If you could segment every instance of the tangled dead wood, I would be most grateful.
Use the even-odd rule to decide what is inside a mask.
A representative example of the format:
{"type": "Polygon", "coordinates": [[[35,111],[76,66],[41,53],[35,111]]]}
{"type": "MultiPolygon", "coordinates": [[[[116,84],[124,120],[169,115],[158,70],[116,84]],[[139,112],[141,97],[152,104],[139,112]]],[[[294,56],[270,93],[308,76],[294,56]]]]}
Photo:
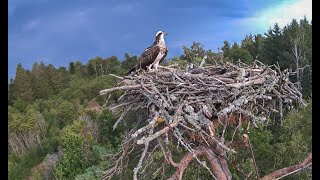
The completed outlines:
{"type": "MultiPolygon", "coordinates": [[[[228,63],[219,65],[193,68],[187,72],[177,65],[162,67],[157,71],[151,72],[141,72],[137,74],[123,77],[116,87],[100,91],[100,96],[118,90],[125,90],[124,94],[118,99],[118,103],[109,109],[116,110],[123,112],[113,128],[115,129],[129,111],[145,108],[149,111],[149,119],[143,121],[134,128],[129,129],[118,158],[122,160],[128,153],[128,149],[133,149],[135,144],[144,145],[144,149],[141,154],[140,159],[134,171],[134,179],[138,179],[138,175],[145,157],[150,155],[149,150],[161,148],[167,162],[177,169],[176,173],[172,175],[171,179],[181,179],[184,171],[188,164],[194,159],[208,169],[213,177],[219,179],[231,179],[231,174],[228,169],[226,158],[226,152],[235,152],[236,147],[243,145],[248,147],[245,142],[234,141],[234,136],[243,122],[247,121],[248,129],[251,125],[256,128],[269,123],[271,116],[278,114],[282,120],[283,109],[292,109],[294,105],[306,105],[299,90],[298,85],[289,81],[289,71],[280,71],[279,66],[267,66],[257,60],[250,66],[240,62],[236,64],[228,63]],[[171,144],[178,144],[190,152],[178,164],[172,161],[170,148],[171,144]],[[234,126],[233,139],[225,140],[225,133],[234,126]],[[205,156],[210,162],[210,168],[204,163],[199,160],[197,156],[205,156]],[[221,125],[221,131],[217,128],[221,125]]],[[[121,167],[117,161],[116,165],[106,171],[104,178],[109,179],[114,175],[120,173],[121,167]]]]}

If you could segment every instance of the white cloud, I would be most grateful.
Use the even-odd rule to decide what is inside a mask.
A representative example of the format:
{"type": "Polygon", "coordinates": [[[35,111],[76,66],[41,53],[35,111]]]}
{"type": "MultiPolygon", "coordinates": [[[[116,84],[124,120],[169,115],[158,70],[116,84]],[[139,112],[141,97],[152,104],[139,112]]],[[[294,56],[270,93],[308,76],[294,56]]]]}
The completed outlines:
{"type": "Polygon", "coordinates": [[[307,19],[308,21],[312,20],[312,0],[296,0],[298,1],[282,3],[276,6],[270,7],[261,11],[258,12],[252,16],[247,18],[241,19],[238,21],[235,23],[239,23],[240,20],[240,25],[249,26],[255,26],[258,31],[264,30],[262,31],[266,31],[269,27],[273,27],[275,23],[279,23],[278,24],[281,28],[288,24],[293,20],[291,19],[295,19],[299,20],[304,18],[304,15],[307,19]]]}
{"type": "Polygon", "coordinates": [[[276,23],[278,23],[280,27],[283,27],[292,21],[292,19],[298,19],[296,20],[302,19],[305,15],[308,20],[312,20],[312,0],[300,0],[291,4],[286,4],[279,6],[278,7],[274,9],[270,9],[265,12],[265,16],[263,13],[262,16],[266,21],[268,25],[273,25],[276,23]]]}

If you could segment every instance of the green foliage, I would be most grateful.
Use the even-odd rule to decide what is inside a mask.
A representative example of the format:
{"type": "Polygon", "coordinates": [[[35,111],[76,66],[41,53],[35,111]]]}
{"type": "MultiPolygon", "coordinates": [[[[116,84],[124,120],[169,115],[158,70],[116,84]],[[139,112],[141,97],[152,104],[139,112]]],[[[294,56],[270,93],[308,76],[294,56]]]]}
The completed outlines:
{"type": "Polygon", "coordinates": [[[182,47],[184,51],[184,53],[181,57],[180,55],[180,59],[183,59],[187,61],[187,62],[191,62],[196,65],[199,65],[201,61],[205,55],[206,51],[204,48],[204,45],[200,44],[202,43],[193,42],[189,49],[185,46],[182,47]]]}
{"type": "Polygon", "coordinates": [[[57,136],[52,136],[45,138],[42,143],[42,146],[43,150],[47,152],[47,154],[52,154],[50,153],[56,152],[58,151],[59,139],[59,137],[57,136]]]}
{"type": "Polygon", "coordinates": [[[306,99],[310,99],[312,95],[312,72],[310,72],[310,71],[306,69],[303,74],[301,81],[302,92],[301,92],[305,100],[306,99]]]}
{"type": "Polygon", "coordinates": [[[20,98],[16,99],[18,100],[15,100],[12,106],[12,107],[22,113],[25,112],[26,108],[28,104],[29,103],[25,101],[20,98]]]}
{"type": "Polygon", "coordinates": [[[60,105],[57,109],[57,117],[59,121],[60,127],[60,128],[68,124],[69,124],[78,117],[79,114],[78,113],[76,108],[74,104],[68,101],[62,101],[60,105]]]}
{"type": "Polygon", "coordinates": [[[181,66],[182,67],[186,67],[187,63],[187,61],[183,59],[179,59],[181,58],[176,56],[172,58],[167,61],[167,63],[168,65],[177,64],[181,66]]]}
{"type": "Polygon", "coordinates": [[[94,143],[92,135],[89,133],[85,132],[85,125],[86,125],[84,121],[78,121],[73,122],[72,124],[65,127],[60,138],[61,146],[63,151],[63,155],[62,159],[59,163],[55,169],[55,174],[58,178],[71,179],[77,175],[83,173],[84,169],[88,167],[92,161],[92,147],[94,143]]]}
{"type": "Polygon", "coordinates": [[[217,53],[212,52],[209,48],[209,50],[205,50],[204,45],[201,45],[203,44],[197,42],[193,42],[191,46],[189,47],[184,46],[182,47],[184,52],[185,53],[180,56],[175,56],[172,58],[167,60],[164,64],[169,65],[174,64],[174,63],[179,65],[182,67],[186,67],[188,63],[189,64],[191,63],[196,66],[199,66],[206,54],[207,58],[205,62],[205,63],[209,64],[213,64],[216,60],[221,59],[221,56],[217,53]]]}
{"type": "Polygon", "coordinates": [[[272,145],[273,137],[272,132],[266,129],[267,128],[264,128],[260,129],[255,129],[249,134],[251,143],[252,143],[254,155],[256,160],[257,165],[259,168],[259,175],[262,176],[272,172],[275,170],[272,163],[266,163],[266,159],[272,159],[275,155],[274,148],[272,145]]]}
{"type": "MultiPolygon", "coordinates": [[[[258,129],[252,129],[249,134],[250,140],[252,144],[253,150],[259,173],[261,177],[279,169],[297,164],[303,161],[312,150],[312,112],[312,102],[310,101],[307,107],[296,112],[291,112],[285,117],[283,126],[278,128],[273,132],[266,128],[258,129]]],[[[244,149],[239,151],[236,155],[232,154],[228,154],[228,159],[235,161],[239,169],[248,174],[254,168],[249,149],[244,149]]],[[[294,177],[298,179],[309,179],[310,172],[305,172],[292,175],[287,179],[291,179],[294,177]]],[[[235,179],[243,179],[242,175],[239,176],[233,168],[230,168],[232,174],[235,179]]]]}
{"type": "Polygon", "coordinates": [[[113,126],[119,117],[108,110],[103,110],[99,117],[98,116],[99,134],[99,142],[100,142],[107,145],[108,147],[112,147],[114,148],[118,146],[121,141],[122,140],[120,135],[123,130],[123,125],[119,124],[117,128],[114,130],[113,131],[113,126]]]}
{"type": "Polygon", "coordinates": [[[24,118],[22,114],[18,111],[11,107],[9,107],[8,110],[8,129],[9,133],[12,132],[17,131],[21,131],[22,129],[20,127],[20,123],[23,122],[23,118],[24,118]]]}
{"type": "Polygon", "coordinates": [[[36,63],[34,63],[31,71],[32,92],[33,92],[35,100],[36,99],[46,99],[50,97],[53,93],[54,92],[50,84],[49,76],[47,72],[47,68],[43,62],[40,62],[40,64],[36,63]]]}
{"type": "MultiPolygon", "coordinates": [[[[278,143],[275,146],[274,151],[276,152],[274,161],[276,162],[274,165],[276,170],[277,169],[297,164],[303,161],[308,155],[308,154],[312,152],[312,101],[310,100],[307,107],[299,110],[298,112],[293,112],[288,115],[284,120],[284,125],[279,131],[278,143]],[[290,154],[290,156],[287,155],[290,154]]],[[[310,172],[306,172],[299,174],[294,177],[299,177],[299,179],[309,179],[310,172]]]]}
{"type": "Polygon", "coordinates": [[[54,93],[55,94],[59,93],[62,89],[66,88],[68,84],[69,76],[65,68],[63,68],[55,69],[53,65],[51,64],[50,63],[47,67],[47,72],[49,80],[49,84],[52,88],[54,93]]]}
{"type": "Polygon", "coordinates": [[[24,101],[29,102],[33,100],[33,92],[31,86],[32,88],[32,83],[31,79],[30,72],[23,69],[22,65],[19,63],[17,66],[16,73],[16,77],[11,85],[12,98],[14,99],[18,99],[19,98],[24,101]]]}
{"type": "Polygon", "coordinates": [[[37,118],[37,109],[36,111],[35,106],[30,105],[26,107],[28,108],[27,109],[25,115],[25,124],[21,124],[24,126],[21,128],[28,130],[34,130],[35,126],[36,128],[37,118]]]}
{"type": "Polygon", "coordinates": [[[129,54],[125,53],[125,60],[121,62],[123,69],[124,67],[125,71],[128,71],[137,64],[138,60],[138,57],[136,56],[130,56],[129,54]]]}
{"type": "Polygon", "coordinates": [[[74,68],[75,74],[77,77],[83,77],[87,76],[88,73],[85,65],[83,65],[80,61],[76,61],[74,64],[74,68]]]}
{"type": "Polygon", "coordinates": [[[113,74],[122,75],[126,72],[122,69],[120,62],[116,56],[114,56],[107,58],[105,61],[106,66],[105,70],[105,74],[113,74]]]}
{"type": "Polygon", "coordinates": [[[252,35],[253,34],[248,34],[250,35],[246,35],[244,39],[241,42],[241,48],[246,49],[251,55],[251,56],[255,57],[256,56],[256,52],[254,38],[252,35]]]}
{"type": "Polygon", "coordinates": [[[92,76],[94,75],[94,77],[103,76],[110,74],[117,74],[119,75],[124,73],[125,71],[117,57],[113,56],[110,57],[105,59],[104,59],[100,57],[96,57],[95,59],[90,59],[87,66],[87,70],[89,75],[92,76]]]}
{"type": "Polygon", "coordinates": [[[243,62],[247,64],[251,64],[252,61],[253,63],[253,58],[251,54],[250,55],[249,51],[243,48],[241,48],[235,43],[229,51],[228,54],[229,52],[229,57],[233,62],[237,62],[240,58],[241,62],[243,62]]]}
{"type": "Polygon", "coordinates": [[[111,162],[104,156],[107,154],[114,153],[115,151],[114,149],[110,148],[108,148],[108,149],[102,146],[96,145],[94,145],[92,149],[93,151],[93,156],[95,160],[92,164],[96,164],[92,166],[91,166],[86,169],[85,170],[83,174],[80,174],[75,177],[76,180],[99,180],[101,179],[103,175],[102,173],[107,167],[111,162]]]}
{"type": "Polygon", "coordinates": [[[182,47],[184,51],[184,55],[182,55],[181,59],[186,59],[187,61],[191,61],[195,64],[200,63],[201,60],[204,56],[206,51],[205,51],[204,47],[201,43],[193,42],[189,49],[185,46],[182,47]]]}
{"type": "Polygon", "coordinates": [[[90,100],[99,96],[99,91],[106,88],[111,87],[115,85],[116,81],[114,77],[107,75],[105,76],[100,76],[96,78],[78,78],[74,76],[71,79],[69,83],[69,87],[65,89],[61,92],[61,96],[65,99],[71,100],[72,99],[79,99],[82,103],[85,99],[90,100]]]}
{"type": "Polygon", "coordinates": [[[102,172],[106,169],[99,167],[101,166],[92,166],[86,169],[85,170],[83,174],[80,174],[75,177],[75,180],[101,180],[101,179],[103,175],[103,173],[102,172]]]}
{"type": "Polygon", "coordinates": [[[69,65],[68,69],[70,73],[70,74],[74,74],[75,72],[74,62],[70,62],[69,65]]]}
{"type": "Polygon", "coordinates": [[[230,49],[231,49],[230,45],[228,41],[224,41],[224,44],[222,48],[221,49],[223,52],[224,57],[226,58],[230,57],[230,49]]]}
{"type": "Polygon", "coordinates": [[[14,108],[10,107],[8,109],[8,127],[9,133],[24,133],[35,129],[36,128],[37,116],[37,111],[33,105],[28,105],[26,108],[26,112],[22,113],[18,111],[14,108]]]}
{"type": "MultiPolygon", "coordinates": [[[[197,160],[193,160],[188,167],[185,172],[183,176],[183,179],[191,180],[198,179],[200,177],[204,180],[209,180],[214,179],[208,170],[201,165],[199,163],[197,160]]],[[[210,167],[210,162],[205,158],[199,158],[200,161],[205,161],[207,166],[210,167]]]]}
{"type": "Polygon", "coordinates": [[[9,154],[8,159],[8,179],[10,180],[23,179],[29,174],[31,168],[41,162],[44,158],[47,153],[46,151],[39,149],[41,148],[34,148],[36,147],[29,149],[28,153],[27,153],[20,157],[16,157],[15,155],[11,154],[9,154]]]}

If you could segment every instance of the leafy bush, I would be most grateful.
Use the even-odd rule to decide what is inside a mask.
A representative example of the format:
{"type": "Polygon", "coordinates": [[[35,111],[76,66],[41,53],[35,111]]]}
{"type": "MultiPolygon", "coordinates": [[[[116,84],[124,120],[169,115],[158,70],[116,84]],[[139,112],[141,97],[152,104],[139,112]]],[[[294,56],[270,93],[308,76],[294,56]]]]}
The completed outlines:
{"type": "Polygon", "coordinates": [[[89,133],[85,132],[85,122],[77,120],[70,125],[66,126],[63,130],[60,140],[63,153],[63,157],[55,169],[55,175],[59,178],[73,179],[77,175],[83,173],[84,169],[90,165],[92,161],[92,147],[94,143],[92,135],[89,133]]]}

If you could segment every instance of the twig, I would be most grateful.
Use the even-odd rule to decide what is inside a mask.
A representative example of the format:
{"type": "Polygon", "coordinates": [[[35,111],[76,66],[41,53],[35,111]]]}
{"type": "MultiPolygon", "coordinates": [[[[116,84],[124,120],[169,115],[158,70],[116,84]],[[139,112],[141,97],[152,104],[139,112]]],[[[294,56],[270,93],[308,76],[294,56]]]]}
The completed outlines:
{"type": "Polygon", "coordinates": [[[309,155],[304,161],[299,164],[283,168],[276,171],[267,175],[262,178],[261,179],[261,180],[265,180],[278,179],[282,178],[286,176],[297,172],[302,170],[307,167],[312,165],[312,154],[309,154],[309,155]]]}
{"type": "MultiPolygon", "coordinates": [[[[103,95],[108,93],[111,92],[118,90],[127,90],[138,89],[142,87],[141,85],[132,85],[130,86],[124,86],[116,87],[108,89],[102,90],[100,91],[100,95],[103,95]]],[[[151,86],[149,85],[151,84],[147,84],[143,86],[148,87],[151,86]]]]}
{"type": "Polygon", "coordinates": [[[116,122],[113,126],[113,130],[115,130],[115,129],[118,125],[123,119],[125,116],[131,109],[133,105],[131,104],[128,109],[127,109],[123,112],[122,113],[118,120],[116,122]]]}
{"type": "Polygon", "coordinates": [[[137,177],[139,169],[140,169],[144,158],[147,152],[149,146],[149,142],[147,142],[146,141],[144,150],[139,160],[138,164],[134,169],[134,174],[133,179],[135,180],[139,179],[137,177]]]}
{"type": "Polygon", "coordinates": [[[137,144],[146,144],[144,143],[149,142],[165,133],[166,132],[167,132],[172,128],[176,127],[178,125],[179,121],[183,120],[180,117],[179,120],[177,120],[172,123],[166,127],[159,131],[151,135],[146,138],[142,138],[137,141],[137,144]]]}
{"type": "Polygon", "coordinates": [[[114,76],[115,77],[123,80],[124,78],[118,76],[113,74],[109,74],[110,76],[114,76]]]}
{"type": "Polygon", "coordinates": [[[257,166],[254,155],[251,142],[249,136],[247,136],[248,138],[248,142],[250,150],[251,155],[253,160],[254,165],[256,174],[256,177],[259,178],[259,175],[257,166]]]}

